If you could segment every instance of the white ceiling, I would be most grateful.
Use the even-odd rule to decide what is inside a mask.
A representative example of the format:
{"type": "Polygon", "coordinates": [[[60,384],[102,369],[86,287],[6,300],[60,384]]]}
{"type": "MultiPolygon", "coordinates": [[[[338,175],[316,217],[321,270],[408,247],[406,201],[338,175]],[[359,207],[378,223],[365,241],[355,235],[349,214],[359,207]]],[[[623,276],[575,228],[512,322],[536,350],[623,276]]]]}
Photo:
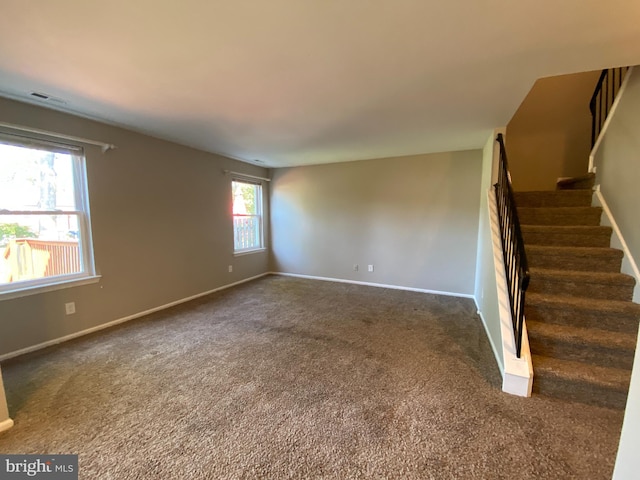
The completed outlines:
{"type": "Polygon", "coordinates": [[[50,106],[102,120],[187,145],[247,161],[261,160],[267,166],[275,167],[374,158],[481,147],[494,127],[505,125],[538,77],[640,63],[640,1],[632,0],[179,0],[0,0],[0,95],[24,99],[35,90],[65,100],[64,106],[49,102],[50,106]]]}

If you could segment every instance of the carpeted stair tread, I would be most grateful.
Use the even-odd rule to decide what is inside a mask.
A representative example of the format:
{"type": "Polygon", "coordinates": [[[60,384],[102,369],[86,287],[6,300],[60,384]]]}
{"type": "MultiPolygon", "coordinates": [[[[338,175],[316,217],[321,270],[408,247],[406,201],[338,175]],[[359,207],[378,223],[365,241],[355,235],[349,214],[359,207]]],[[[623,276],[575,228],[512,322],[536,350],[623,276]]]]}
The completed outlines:
{"type": "Polygon", "coordinates": [[[532,355],[532,360],[534,367],[534,375],[551,374],[577,380],[587,380],[592,383],[599,384],[620,391],[627,391],[628,389],[631,372],[627,369],[621,369],[613,367],[605,367],[567,360],[561,360],[539,355],[532,355]]]}
{"type": "Polygon", "coordinates": [[[552,358],[538,355],[532,355],[532,359],[536,381],[534,383],[534,392],[541,394],[566,398],[585,403],[620,409],[625,408],[631,373],[630,370],[586,364],[582,362],[552,358]]]}
{"type": "Polygon", "coordinates": [[[517,208],[530,270],[531,279],[525,299],[525,314],[534,371],[534,392],[582,402],[621,409],[625,407],[640,318],[640,305],[632,303],[635,279],[620,272],[624,252],[610,247],[612,228],[601,225],[602,207],[591,207],[592,189],[596,176],[590,173],[586,175],[559,181],[555,192],[520,192],[515,195],[517,208]]]}
{"type": "Polygon", "coordinates": [[[621,301],[594,299],[586,297],[573,297],[561,295],[550,295],[528,292],[526,298],[526,304],[534,306],[545,306],[555,308],[565,308],[571,310],[588,310],[601,312],[603,315],[610,314],[627,314],[637,316],[638,321],[640,321],[640,305],[629,301],[621,301]]]}
{"type": "Polygon", "coordinates": [[[603,272],[568,270],[560,270],[530,267],[531,282],[528,291],[533,292],[584,297],[612,300],[631,301],[633,296],[633,290],[636,283],[634,277],[618,272],[603,272]]]}
{"type": "Polygon", "coordinates": [[[602,211],[602,207],[583,206],[585,207],[518,207],[518,214],[521,225],[588,225],[595,226],[600,225],[602,211]]]}
{"type": "Polygon", "coordinates": [[[515,199],[517,208],[528,207],[586,207],[591,206],[592,194],[591,190],[558,190],[554,191],[536,191],[514,192],[515,199]]]}
{"type": "Polygon", "coordinates": [[[640,305],[630,302],[563,296],[526,292],[525,314],[527,321],[533,321],[593,328],[637,335],[640,319],[640,305]]]}
{"type": "Polygon", "coordinates": [[[543,252],[556,253],[560,255],[572,254],[585,256],[598,255],[605,255],[620,256],[623,254],[620,250],[607,247],[583,247],[561,246],[530,245],[532,246],[525,247],[529,250],[537,252],[543,252]]]}
{"type": "Polygon", "coordinates": [[[597,347],[618,348],[634,352],[636,344],[636,335],[622,335],[617,332],[596,329],[550,324],[539,322],[527,321],[527,331],[534,332],[536,336],[552,338],[561,338],[567,341],[597,347]]]}
{"type": "Polygon", "coordinates": [[[556,186],[556,190],[580,190],[584,189],[591,190],[595,183],[595,173],[587,173],[587,174],[570,178],[564,179],[557,182],[556,186]]]}
{"type": "Polygon", "coordinates": [[[558,246],[530,245],[525,245],[528,260],[531,267],[546,268],[556,268],[560,267],[568,270],[593,271],[602,271],[619,272],[623,255],[622,251],[616,249],[605,247],[580,247],[558,246]]]}
{"type": "Polygon", "coordinates": [[[532,225],[521,225],[524,240],[526,245],[568,246],[585,247],[609,247],[612,232],[612,228],[607,226],[582,226],[532,225]]]}
{"type": "Polygon", "coordinates": [[[624,334],[603,330],[530,321],[526,324],[532,353],[560,359],[585,362],[589,364],[627,369],[632,369],[636,340],[636,334],[624,334]]]}

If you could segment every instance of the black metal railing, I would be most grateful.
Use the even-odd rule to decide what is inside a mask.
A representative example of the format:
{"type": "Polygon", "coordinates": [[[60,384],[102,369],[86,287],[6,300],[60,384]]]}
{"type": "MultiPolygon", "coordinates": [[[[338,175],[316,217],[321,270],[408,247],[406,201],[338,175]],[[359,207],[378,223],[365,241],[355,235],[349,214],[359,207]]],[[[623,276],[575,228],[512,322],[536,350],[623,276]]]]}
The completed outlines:
{"type": "Polygon", "coordinates": [[[618,68],[603,69],[595,88],[594,92],[590,101],[590,109],[592,117],[591,147],[593,147],[603,127],[608,115],[622,84],[629,67],[618,67],[618,68]]]}
{"type": "Polygon", "coordinates": [[[500,150],[500,155],[498,171],[498,180],[494,187],[495,189],[505,268],[516,347],[516,355],[520,359],[523,333],[525,294],[529,284],[530,278],[526,254],[515,202],[508,165],[506,151],[502,134],[498,134],[496,140],[499,144],[500,150]]]}

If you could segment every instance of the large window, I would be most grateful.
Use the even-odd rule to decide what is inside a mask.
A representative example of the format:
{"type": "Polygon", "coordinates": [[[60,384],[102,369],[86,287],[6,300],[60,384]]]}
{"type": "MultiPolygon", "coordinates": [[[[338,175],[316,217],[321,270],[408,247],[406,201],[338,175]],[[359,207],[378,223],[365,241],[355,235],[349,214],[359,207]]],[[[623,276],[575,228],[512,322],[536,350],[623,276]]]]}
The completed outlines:
{"type": "Polygon", "coordinates": [[[247,252],[264,248],[263,233],[262,185],[241,180],[232,180],[233,209],[234,243],[234,250],[236,253],[247,252]]]}
{"type": "Polygon", "coordinates": [[[84,155],[82,149],[73,147],[17,137],[0,136],[0,296],[12,291],[62,284],[95,276],[91,242],[84,155]]]}

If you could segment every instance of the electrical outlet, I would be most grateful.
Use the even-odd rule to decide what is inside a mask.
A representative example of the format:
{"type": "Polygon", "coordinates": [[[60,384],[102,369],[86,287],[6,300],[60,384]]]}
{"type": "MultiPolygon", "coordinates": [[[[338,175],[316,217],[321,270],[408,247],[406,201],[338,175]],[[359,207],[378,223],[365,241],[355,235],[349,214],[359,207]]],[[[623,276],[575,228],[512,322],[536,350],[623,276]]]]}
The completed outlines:
{"type": "Polygon", "coordinates": [[[374,272],[374,265],[368,265],[368,272],[374,272]]]}
{"type": "Polygon", "coordinates": [[[354,264],[353,267],[353,269],[356,273],[359,269],[359,265],[358,264],[354,264]]]}
{"type": "Polygon", "coordinates": [[[68,302],[70,303],[65,303],[65,311],[67,315],[70,315],[76,313],[75,302],[68,302]]]}
{"type": "Polygon", "coordinates": [[[233,267],[234,266],[230,265],[228,267],[228,272],[231,273],[233,272],[233,267]]]}

